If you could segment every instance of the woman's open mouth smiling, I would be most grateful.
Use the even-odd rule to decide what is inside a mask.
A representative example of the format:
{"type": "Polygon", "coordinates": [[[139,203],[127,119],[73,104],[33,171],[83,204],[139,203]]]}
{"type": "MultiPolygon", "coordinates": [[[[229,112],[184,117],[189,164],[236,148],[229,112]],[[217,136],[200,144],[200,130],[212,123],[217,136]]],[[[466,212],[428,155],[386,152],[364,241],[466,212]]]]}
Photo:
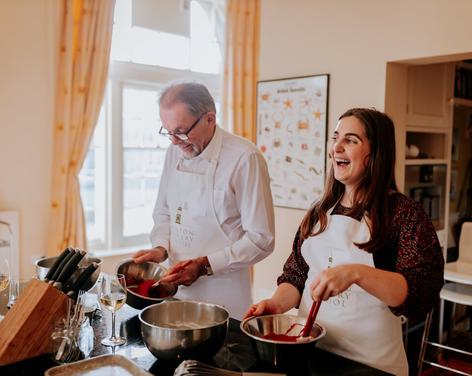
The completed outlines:
{"type": "Polygon", "coordinates": [[[335,161],[337,166],[344,167],[350,164],[350,161],[346,159],[336,158],[335,161]]]}

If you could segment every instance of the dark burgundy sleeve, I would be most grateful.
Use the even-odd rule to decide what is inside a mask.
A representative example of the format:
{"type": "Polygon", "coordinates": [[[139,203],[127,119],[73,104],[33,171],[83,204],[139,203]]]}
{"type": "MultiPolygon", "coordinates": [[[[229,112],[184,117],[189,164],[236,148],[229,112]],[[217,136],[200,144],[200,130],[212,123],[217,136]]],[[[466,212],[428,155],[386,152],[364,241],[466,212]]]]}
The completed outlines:
{"type": "Polygon", "coordinates": [[[439,299],[439,293],[444,283],[444,261],[439,241],[431,221],[419,203],[403,195],[397,194],[392,209],[393,219],[391,223],[391,235],[392,249],[396,250],[395,271],[403,275],[408,283],[408,294],[404,303],[400,307],[391,308],[392,312],[398,315],[403,315],[407,317],[422,317],[433,308],[439,299]]]}
{"type": "Polygon", "coordinates": [[[302,295],[307,277],[308,273],[309,267],[305,261],[301,253],[301,246],[303,242],[300,238],[300,227],[295,236],[294,243],[293,241],[292,251],[285,263],[283,269],[283,273],[278,277],[277,281],[277,285],[280,285],[282,283],[288,283],[292,285],[297,288],[301,295],[302,295]]]}

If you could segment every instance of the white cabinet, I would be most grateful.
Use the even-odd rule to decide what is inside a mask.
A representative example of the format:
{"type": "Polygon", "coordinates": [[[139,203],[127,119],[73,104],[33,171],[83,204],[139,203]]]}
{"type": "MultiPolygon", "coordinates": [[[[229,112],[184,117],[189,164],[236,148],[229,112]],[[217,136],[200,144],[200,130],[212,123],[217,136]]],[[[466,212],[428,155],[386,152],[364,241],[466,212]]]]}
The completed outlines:
{"type": "Polygon", "coordinates": [[[453,106],[450,101],[454,91],[454,63],[442,64],[421,65],[408,67],[407,82],[407,97],[405,133],[405,148],[412,148],[416,152],[412,155],[406,153],[404,163],[404,193],[419,201],[431,219],[435,228],[442,236],[443,240],[442,244],[446,244],[444,236],[447,240],[447,228],[449,207],[450,156],[453,106]]]}
{"type": "MultiPolygon", "coordinates": [[[[458,184],[465,175],[468,160],[472,158],[470,143],[465,140],[466,148],[459,138],[459,129],[464,135],[472,122],[472,61],[449,61],[451,62],[424,65],[408,63],[388,63],[387,71],[385,111],[393,118],[395,124],[397,151],[396,177],[399,188],[405,194],[418,200],[430,217],[441,241],[445,255],[452,234],[451,228],[453,224],[449,223],[450,207],[458,205],[451,205],[451,168],[454,167],[454,187],[458,190],[458,184]],[[456,130],[455,149],[460,144],[460,157],[455,155],[453,160],[451,151],[453,144],[453,126],[456,130]]],[[[455,218],[457,213],[453,213],[455,218]]]]}
{"type": "Polygon", "coordinates": [[[450,123],[451,107],[447,101],[453,96],[453,76],[454,64],[438,64],[411,66],[408,67],[408,92],[406,121],[407,127],[450,128],[450,123]]]}

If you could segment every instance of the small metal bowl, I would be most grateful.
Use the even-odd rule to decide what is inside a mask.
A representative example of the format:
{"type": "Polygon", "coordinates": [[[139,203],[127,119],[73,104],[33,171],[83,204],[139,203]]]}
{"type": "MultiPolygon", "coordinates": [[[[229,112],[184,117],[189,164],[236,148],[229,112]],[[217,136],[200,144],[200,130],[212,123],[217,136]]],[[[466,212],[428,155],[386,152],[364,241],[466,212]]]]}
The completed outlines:
{"type": "Polygon", "coordinates": [[[144,342],[151,353],[160,360],[202,359],[209,359],[221,349],[227,334],[229,318],[229,313],[225,308],[213,304],[191,301],[167,301],[147,307],[138,315],[141,322],[141,331],[144,342]]]}
{"type": "Polygon", "coordinates": [[[286,367],[298,360],[305,360],[312,356],[316,341],[323,337],[326,333],[324,327],[316,323],[313,326],[310,337],[305,338],[301,341],[294,342],[290,342],[261,338],[269,333],[280,334],[298,335],[305,325],[306,319],[295,315],[277,314],[246,318],[240,325],[242,332],[249,336],[256,353],[261,361],[268,363],[274,366],[286,367]]]}
{"type": "MultiPolygon", "coordinates": [[[[119,264],[116,269],[116,274],[123,274],[127,280],[131,278],[142,280],[147,280],[154,279],[157,283],[166,273],[168,270],[158,263],[150,262],[145,262],[137,265],[132,259],[126,259],[119,264]]],[[[142,309],[151,305],[159,303],[166,299],[171,298],[177,291],[177,286],[170,284],[162,284],[162,288],[165,293],[162,298],[154,298],[141,295],[131,290],[127,287],[127,298],[126,303],[132,307],[138,309],[142,309]]]]}
{"type": "MultiPolygon", "coordinates": [[[[83,290],[88,291],[94,286],[97,281],[98,277],[100,273],[101,265],[103,261],[98,258],[85,256],[79,263],[77,268],[72,275],[70,279],[72,282],[76,279],[87,266],[94,262],[98,264],[98,267],[88,280],[84,286],[83,290]]],[[[39,259],[35,262],[37,278],[42,281],[44,280],[51,266],[53,265],[57,258],[57,256],[52,257],[48,257],[39,259]]]]}

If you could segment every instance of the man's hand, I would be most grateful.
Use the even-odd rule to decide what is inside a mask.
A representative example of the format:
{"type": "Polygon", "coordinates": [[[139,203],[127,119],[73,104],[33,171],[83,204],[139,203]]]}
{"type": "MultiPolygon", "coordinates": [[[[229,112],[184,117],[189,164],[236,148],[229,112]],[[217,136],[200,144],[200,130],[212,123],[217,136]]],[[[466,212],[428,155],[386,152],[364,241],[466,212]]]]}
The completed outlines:
{"type": "Polygon", "coordinates": [[[193,284],[203,273],[204,269],[205,257],[200,257],[195,259],[181,261],[177,263],[171,268],[169,269],[167,274],[162,278],[161,277],[160,282],[173,284],[178,285],[182,285],[189,286],[193,284]]]}
{"type": "Polygon", "coordinates": [[[139,264],[148,261],[156,262],[159,263],[165,261],[168,257],[166,249],[162,247],[158,247],[151,249],[141,250],[134,254],[132,257],[135,263],[139,264]]]}

